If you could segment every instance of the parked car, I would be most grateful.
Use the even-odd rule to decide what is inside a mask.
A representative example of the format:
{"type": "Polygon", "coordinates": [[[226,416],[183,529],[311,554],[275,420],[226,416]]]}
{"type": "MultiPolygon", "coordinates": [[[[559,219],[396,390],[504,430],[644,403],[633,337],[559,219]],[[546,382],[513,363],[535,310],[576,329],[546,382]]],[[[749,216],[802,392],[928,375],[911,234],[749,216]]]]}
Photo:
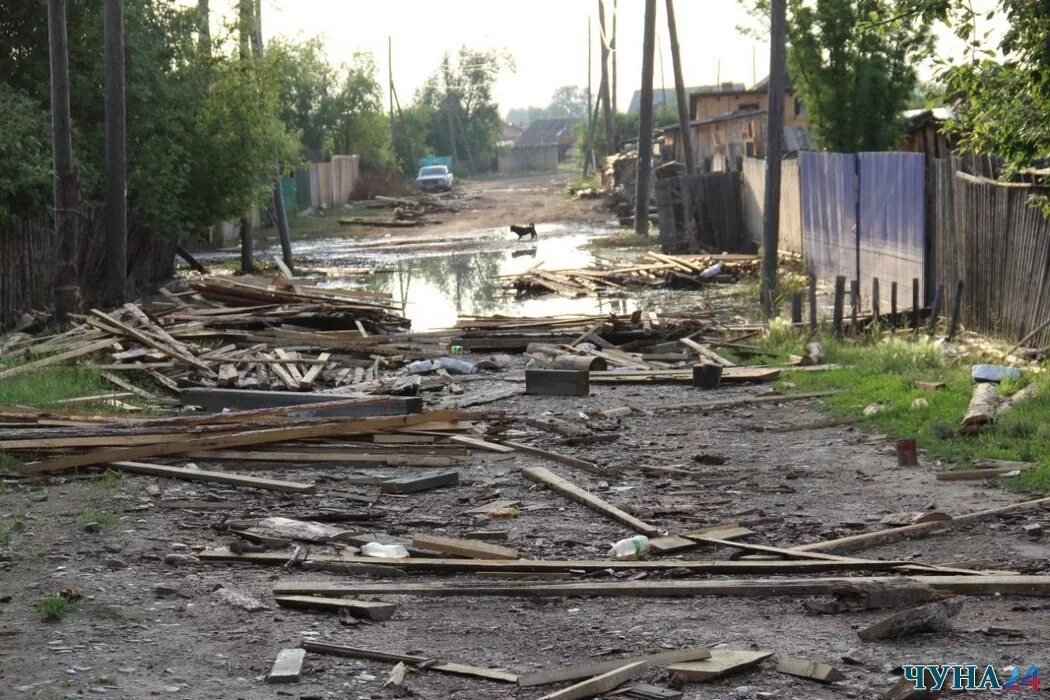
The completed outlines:
{"type": "Polygon", "coordinates": [[[445,165],[424,166],[420,169],[416,179],[416,183],[422,190],[442,190],[449,191],[453,188],[454,176],[445,165]]]}

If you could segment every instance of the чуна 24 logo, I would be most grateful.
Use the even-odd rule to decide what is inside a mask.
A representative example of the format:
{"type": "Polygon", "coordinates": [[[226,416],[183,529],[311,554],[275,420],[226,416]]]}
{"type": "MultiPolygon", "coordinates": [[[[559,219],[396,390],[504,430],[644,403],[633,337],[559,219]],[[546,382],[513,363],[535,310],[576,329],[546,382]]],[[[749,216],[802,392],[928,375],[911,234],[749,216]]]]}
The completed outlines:
{"type": "Polygon", "coordinates": [[[916,690],[940,691],[945,688],[957,691],[996,690],[1019,690],[1025,687],[1037,692],[1040,686],[1038,668],[1032,664],[1022,675],[1019,667],[1009,666],[999,672],[993,665],[981,666],[970,664],[915,664],[903,666],[905,680],[913,682],[916,690]]]}

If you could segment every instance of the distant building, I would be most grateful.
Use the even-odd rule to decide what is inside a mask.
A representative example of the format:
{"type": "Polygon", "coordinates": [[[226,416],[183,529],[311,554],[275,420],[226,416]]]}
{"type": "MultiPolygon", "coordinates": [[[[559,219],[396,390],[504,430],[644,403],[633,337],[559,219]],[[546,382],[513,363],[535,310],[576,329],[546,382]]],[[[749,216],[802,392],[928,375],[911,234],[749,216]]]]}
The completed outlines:
{"type": "Polygon", "coordinates": [[[943,127],[944,122],[951,118],[955,112],[950,108],[943,107],[939,108],[906,110],[903,115],[907,121],[905,140],[900,149],[903,151],[924,153],[927,158],[944,158],[951,155],[956,145],[954,136],[943,127]]]}
{"type": "Polygon", "coordinates": [[[559,160],[564,159],[566,155],[575,145],[577,139],[576,126],[580,120],[575,118],[562,118],[558,119],[539,119],[529,124],[514,142],[515,147],[558,145],[559,160]]]}
{"type": "Polygon", "coordinates": [[[501,140],[513,143],[521,136],[524,131],[524,127],[506,122],[502,122],[501,127],[501,140]]]}
{"type": "MultiPolygon", "coordinates": [[[[671,88],[658,89],[653,89],[653,105],[655,109],[664,106],[677,110],[677,99],[675,90],[671,88]]],[[[720,85],[707,85],[687,87],[686,91],[687,95],[725,90],[743,89],[744,85],[740,83],[724,83],[720,85]]],[[[633,94],[627,110],[627,114],[636,114],[640,111],[641,97],[640,90],[636,90],[633,94]]]]}

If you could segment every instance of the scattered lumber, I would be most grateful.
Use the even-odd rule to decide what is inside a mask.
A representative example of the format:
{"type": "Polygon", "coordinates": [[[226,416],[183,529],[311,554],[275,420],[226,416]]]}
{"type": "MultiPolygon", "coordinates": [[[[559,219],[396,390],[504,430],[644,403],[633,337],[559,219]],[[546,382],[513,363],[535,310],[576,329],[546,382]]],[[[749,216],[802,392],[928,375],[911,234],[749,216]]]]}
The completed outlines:
{"type": "MultiPolygon", "coordinates": [[[[680,383],[693,384],[693,371],[691,367],[683,370],[646,370],[624,371],[590,372],[590,382],[605,383],[680,383]]],[[[721,383],[765,383],[778,379],[782,371],[778,368],[733,367],[723,367],[721,375],[721,383]]]]}
{"type": "Polygon", "coordinates": [[[356,647],[352,647],[338,644],[308,640],[304,640],[301,645],[307,652],[355,658],[359,658],[395,662],[401,662],[434,671],[451,674],[480,678],[487,680],[515,684],[518,678],[517,674],[495,669],[442,661],[437,661],[421,656],[356,647]]]}
{"type": "Polygon", "coordinates": [[[208,412],[217,413],[227,409],[254,409],[311,405],[310,414],[318,416],[338,416],[361,417],[422,413],[422,401],[421,397],[377,396],[354,403],[348,403],[345,396],[335,394],[305,393],[286,391],[262,391],[238,389],[208,388],[194,388],[181,389],[180,398],[184,405],[200,406],[208,412]],[[330,409],[320,408],[317,404],[338,402],[339,406],[330,409]]]}
{"type": "Polygon", "coordinates": [[[666,410],[707,412],[753,405],[759,405],[769,403],[782,403],[820,398],[845,393],[839,390],[809,392],[779,395],[737,397],[710,401],[669,404],[652,407],[652,410],[666,410]]]}
{"type": "Polygon", "coordinates": [[[397,609],[397,604],[338,598],[307,596],[276,596],[275,601],[279,606],[293,608],[331,610],[340,612],[344,611],[355,617],[378,621],[383,621],[389,619],[397,609]]]}
{"type": "Polygon", "coordinates": [[[284,683],[299,682],[305,657],[306,651],[300,648],[282,649],[276,658],[272,668],[267,677],[267,682],[274,683],[284,683]]]}
{"type": "Polygon", "coordinates": [[[958,599],[950,599],[945,601],[932,603],[901,611],[857,631],[858,637],[865,641],[874,641],[924,632],[939,632],[951,629],[951,619],[961,611],[962,601],[958,599]]]}
{"type": "Polygon", "coordinates": [[[506,559],[511,560],[517,560],[522,557],[517,550],[507,547],[480,542],[475,540],[446,537],[431,535],[418,535],[413,538],[413,545],[421,549],[473,559],[490,560],[506,559]]]}
{"type": "Polygon", "coordinates": [[[755,534],[752,530],[740,526],[736,523],[725,523],[676,535],[669,535],[650,539],[650,549],[656,553],[664,554],[696,548],[708,543],[706,538],[713,538],[725,542],[755,534]]]}
{"type": "Polygon", "coordinates": [[[546,485],[550,488],[619,523],[637,532],[651,536],[660,535],[659,529],[640,520],[570,482],[543,467],[527,467],[522,470],[523,475],[532,480],[546,485]]]}
{"type": "Polygon", "coordinates": [[[529,673],[518,676],[518,686],[529,687],[579,680],[599,675],[633,663],[644,662],[651,667],[666,666],[670,664],[705,659],[711,657],[711,652],[703,647],[686,647],[682,649],[654,653],[601,662],[595,662],[529,673]]]}
{"type": "Polygon", "coordinates": [[[985,466],[972,469],[964,469],[940,471],[936,473],[936,480],[943,481],[978,480],[995,478],[1011,474],[1024,472],[1039,465],[1029,462],[1011,462],[1007,460],[989,460],[989,462],[1001,463],[1001,466],[985,466]]]}
{"type": "Polygon", "coordinates": [[[736,650],[716,650],[711,651],[711,657],[705,660],[688,662],[670,665],[668,669],[674,678],[681,682],[706,682],[741,671],[757,664],[773,655],[773,652],[736,650]]]}
{"type": "Polygon", "coordinates": [[[542,457],[593,474],[604,476],[610,476],[618,474],[616,470],[568,455],[509,440],[501,440],[497,443],[515,450],[542,457]]]}
{"type": "Polygon", "coordinates": [[[614,689],[622,684],[643,674],[648,668],[648,664],[644,661],[632,662],[561,690],[543,696],[538,700],[579,700],[600,695],[614,689]]]}
{"type": "Polygon", "coordinates": [[[414,475],[395,478],[385,481],[380,485],[380,489],[383,493],[406,494],[459,484],[459,472],[435,470],[414,475]]]}
{"type": "Polygon", "coordinates": [[[823,683],[833,683],[838,681],[845,680],[846,676],[839,670],[826,663],[791,657],[781,658],[776,668],[778,672],[797,677],[810,679],[823,683]]]}
{"type": "Polygon", "coordinates": [[[210,482],[274,491],[292,493],[316,493],[316,487],[312,484],[268,479],[223,472],[217,472],[166,466],[138,462],[116,461],[107,463],[111,468],[121,471],[195,481],[210,482]]]}
{"type": "Polygon", "coordinates": [[[527,369],[525,374],[526,394],[581,396],[589,396],[589,370],[535,369],[527,369]]]}

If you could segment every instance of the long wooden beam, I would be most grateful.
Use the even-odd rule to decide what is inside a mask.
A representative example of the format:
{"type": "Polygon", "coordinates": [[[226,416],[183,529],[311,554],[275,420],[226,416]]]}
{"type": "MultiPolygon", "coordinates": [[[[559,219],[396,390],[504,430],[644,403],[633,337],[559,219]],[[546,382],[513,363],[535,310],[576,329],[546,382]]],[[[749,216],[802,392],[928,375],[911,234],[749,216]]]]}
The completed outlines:
{"type": "Polygon", "coordinates": [[[240,474],[174,467],[135,462],[111,462],[108,466],[120,471],[203,482],[210,482],[282,492],[295,493],[316,493],[314,484],[253,477],[240,474]]]}
{"type": "Polygon", "coordinates": [[[550,488],[615,521],[637,532],[650,536],[660,535],[660,530],[656,527],[646,523],[550,471],[543,467],[527,467],[522,470],[523,475],[531,480],[546,484],[550,488]]]}
{"type": "MultiPolygon", "coordinates": [[[[309,640],[304,640],[301,645],[307,652],[354,658],[360,658],[392,662],[401,662],[414,665],[423,664],[433,660],[423,656],[384,651],[309,640]]],[[[425,665],[426,669],[450,674],[468,676],[506,683],[517,683],[518,678],[517,674],[501,670],[442,661],[425,665]]]]}

